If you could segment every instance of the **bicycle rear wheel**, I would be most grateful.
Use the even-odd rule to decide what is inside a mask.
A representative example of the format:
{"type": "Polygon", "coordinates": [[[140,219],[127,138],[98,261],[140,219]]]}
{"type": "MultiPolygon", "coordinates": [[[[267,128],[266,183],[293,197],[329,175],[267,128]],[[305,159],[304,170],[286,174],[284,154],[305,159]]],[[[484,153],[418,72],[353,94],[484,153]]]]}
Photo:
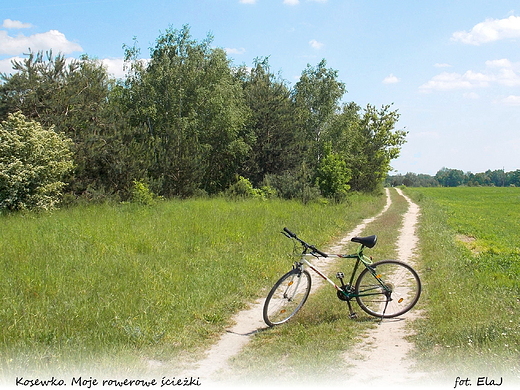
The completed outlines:
{"type": "Polygon", "coordinates": [[[417,302],[420,296],[421,290],[421,284],[420,279],[417,273],[412,267],[405,263],[393,260],[384,260],[373,264],[372,263],[371,267],[387,288],[383,287],[367,268],[361,272],[356,282],[355,291],[358,295],[356,299],[360,307],[367,313],[373,316],[385,318],[392,318],[403,314],[410,310],[417,302]]]}
{"type": "Polygon", "coordinates": [[[273,287],[269,293],[266,299],[263,310],[263,317],[266,324],[272,327],[286,322],[291,318],[299,311],[306,301],[310,292],[311,286],[311,276],[307,270],[293,269],[280,278],[273,287]]]}

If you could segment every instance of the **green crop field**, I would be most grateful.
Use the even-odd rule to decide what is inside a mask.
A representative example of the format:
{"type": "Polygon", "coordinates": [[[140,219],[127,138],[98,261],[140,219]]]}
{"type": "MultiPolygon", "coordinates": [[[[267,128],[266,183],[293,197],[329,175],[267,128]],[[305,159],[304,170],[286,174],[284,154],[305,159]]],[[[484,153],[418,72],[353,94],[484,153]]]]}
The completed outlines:
{"type": "Polygon", "coordinates": [[[411,188],[405,189],[422,208],[419,233],[422,263],[423,295],[421,302],[425,315],[416,325],[418,333],[415,339],[417,349],[425,368],[450,372],[456,376],[470,373],[520,377],[520,188],[460,188],[411,188]]]}
{"type": "Polygon", "coordinates": [[[367,215],[372,215],[383,207],[384,198],[360,195],[351,197],[351,205],[302,204],[297,202],[277,200],[266,201],[248,200],[232,202],[222,198],[214,199],[164,201],[149,207],[132,204],[85,206],[39,214],[15,214],[1,216],[2,232],[0,239],[0,324],[0,376],[50,369],[53,374],[71,367],[109,366],[117,370],[122,364],[139,368],[143,361],[156,360],[173,361],[196,356],[228,325],[231,316],[255,298],[264,295],[276,277],[287,269],[292,246],[279,232],[285,225],[323,245],[352,227],[367,215]]]}

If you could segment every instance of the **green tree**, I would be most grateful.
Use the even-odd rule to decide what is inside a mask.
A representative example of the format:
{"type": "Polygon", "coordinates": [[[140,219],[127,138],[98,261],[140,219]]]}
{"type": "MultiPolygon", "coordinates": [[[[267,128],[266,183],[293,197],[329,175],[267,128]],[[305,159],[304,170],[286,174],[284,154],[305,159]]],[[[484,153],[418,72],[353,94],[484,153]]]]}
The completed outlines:
{"type": "Polygon", "coordinates": [[[347,166],[343,157],[337,153],[332,152],[332,147],[330,144],[326,144],[324,153],[318,164],[316,171],[316,183],[323,196],[337,200],[342,200],[345,198],[350,187],[348,184],[351,178],[351,173],[347,166]]]}
{"type": "Polygon", "coordinates": [[[490,179],[494,186],[501,187],[505,186],[506,180],[506,175],[504,171],[505,170],[493,170],[495,171],[487,170],[486,173],[490,179]]]}
{"type": "Polygon", "coordinates": [[[343,150],[347,166],[353,174],[349,184],[352,190],[366,192],[376,191],[382,184],[391,168],[391,161],[399,156],[401,147],[404,143],[407,132],[403,130],[394,130],[399,118],[398,110],[392,110],[390,105],[382,106],[379,110],[369,104],[362,112],[358,106],[350,104],[344,114],[349,118],[347,122],[349,126],[348,134],[349,138],[347,149],[343,150]],[[353,114],[357,111],[357,115],[353,114]]]}
{"type": "Polygon", "coordinates": [[[216,193],[225,189],[233,182],[235,173],[250,149],[248,136],[245,126],[249,111],[245,105],[239,81],[235,78],[225,53],[222,49],[212,48],[212,36],[198,43],[191,36],[187,25],[180,30],[169,29],[159,37],[151,51],[151,58],[148,64],[136,60],[137,50],[128,47],[125,55],[132,71],[126,82],[124,100],[137,136],[145,150],[143,157],[148,175],[160,194],[166,196],[189,196],[201,189],[209,193],[216,193]]]}
{"type": "Polygon", "coordinates": [[[20,111],[28,118],[39,122],[44,127],[54,126],[57,132],[63,133],[73,140],[73,147],[75,166],[72,188],[74,192],[81,193],[90,187],[113,188],[115,183],[111,168],[119,152],[112,147],[117,143],[112,142],[117,135],[113,128],[114,123],[122,123],[119,119],[108,115],[109,97],[114,81],[110,79],[106,70],[101,62],[84,56],[79,60],[68,60],[61,54],[54,56],[52,52],[30,52],[24,60],[13,61],[13,73],[1,75],[3,83],[0,84],[0,118],[5,119],[8,113],[20,111]]]}
{"type": "Polygon", "coordinates": [[[436,173],[435,177],[441,186],[448,187],[456,187],[464,184],[466,180],[466,176],[462,170],[451,169],[444,167],[436,173]]]}
{"type": "Polygon", "coordinates": [[[247,125],[254,139],[251,151],[242,169],[243,173],[256,185],[260,184],[267,175],[277,175],[296,168],[300,165],[302,158],[299,129],[293,120],[295,112],[289,89],[281,78],[271,73],[268,58],[256,58],[252,69],[248,70],[241,69],[245,101],[250,110],[251,114],[247,125]]]}
{"type": "Polygon", "coordinates": [[[338,71],[326,68],[327,62],[323,60],[315,67],[308,65],[301,75],[299,80],[295,85],[293,91],[293,97],[297,111],[294,119],[303,129],[305,137],[302,141],[305,148],[309,151],[308,158],[308,163],[313,170],[320,158],[322,136],[330,121],[339,110],[339,102],[346,91],[344,82],[338,81],[338,71]]]}
{"type": "Polygon", "coordinates": [[[520,170],[518,169],[514,171],[512,171],[507,173],[507,179],[508,185],[513,186],[520,187],[520,170]]]}
{"type": "Polygon", "coordinates": [[[60,201],[61,192],[65,185],[63,178],[73,167],[70,139],[52,129],[46,130],[38,123],[27,119],[21,112],[13,114],[8,114],[8,119],[0,124],[0,209],[14,210],[35,209],[51,209],[60,201]]]}

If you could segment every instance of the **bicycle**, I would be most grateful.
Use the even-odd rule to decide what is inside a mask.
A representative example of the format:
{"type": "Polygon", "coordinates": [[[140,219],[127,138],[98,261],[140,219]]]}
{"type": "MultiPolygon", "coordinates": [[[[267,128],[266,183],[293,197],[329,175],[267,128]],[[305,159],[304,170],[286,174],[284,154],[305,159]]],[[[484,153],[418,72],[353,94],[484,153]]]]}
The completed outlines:
{"type": "Polygon", "coordinates": [[[285,227],[282,234],[300,243],[303,247],[300,260],[294,263],[293,268],[278,280],[268,294],[263,309],[263,319],[270,327],[284,323],[291,319],[302,307],[308,298],[311,288],[311,276],[307,268],[311,269],[335,288],[339,299],[347,302],[351,318],[356,318],[357,314],[353,311],[351,300],[355,299],[362,310],[368,314],[382,319],[397,317],[407,312],[415,306],[421,294],[421,281],[416,271],[409,265],[403,262],[394,260],[384,260],[377,262],[372,262],[372,257],[367,257],[364,253],[364,248],[373,248],[378,240],[376,235],[364,237],[355,237],[350,240],[360,244],[356,252],[352,254],[327,254],[304,241],[285,227]],[[345,276],[343,272],[338,272],[336,276],[342,285],[337,285],[307,259],[308,257],[327,258],[356,259],[348,284],[344,282],[345,276]],[[354,284],[356,273],[361,264],[365,267],[359,274],[354,284]]]}

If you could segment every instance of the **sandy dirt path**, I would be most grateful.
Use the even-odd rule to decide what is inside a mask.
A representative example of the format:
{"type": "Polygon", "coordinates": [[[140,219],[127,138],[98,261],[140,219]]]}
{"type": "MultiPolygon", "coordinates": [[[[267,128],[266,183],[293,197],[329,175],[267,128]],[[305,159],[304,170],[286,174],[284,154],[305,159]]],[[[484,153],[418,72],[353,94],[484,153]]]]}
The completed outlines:
{"type": "MultiPolygon", "coordinates": [[[[413,346],[406,338],[409,333],[408,324],[421,313],[417,310],[413,310],[396,319],[387,319],[378,325],[376,329],[370,331],[363,337],[362,341],[346,354],[345,359],[348,365],[354,365],[349,369],[350,377],[349,382],[362,385],[363,388],[372,388],[378,385],[382,385],[399,388],[406,386],[424,385],[419,382],[423,374],[411,371],[414,363],[409,354],[413,346]]],[[[418,206],[409,199],[400,189],[396,189],[399,194],[405,198],[410,206],[404,216],[403,223],[397,243],[397,258],[414,266],[415,252],[418,242],[416,227],[420,211],[418,206]]]]}
{"type": "MultiPolygon", "coordinates": [[[[419,314],[416,309],[397,319],[388,319],[379,324],[376,329],[370,330],[363,336],[362,341],[351,350],[345,354],[346,373],[345,378],[347,384],[355,384],[362,388],[370,388],[379,384],[400,386],[415,383],[421,376],[411,371],[413,361],[409,360],[408,354],[413,346],[405,339],[408,334],[407,324],[419,314]]],[[[218,373],[220,378],[225,377],[229,359],[239,353],[249,341],[252,335],[266,327],[262,318],[263,298],[251,304],[249,309],[240,312],[233,318],[234,326],[230,327],[212,347],[208,350],[204,359],[195,364],[191,375],[198,377],[206,383],[211,382],[214,374],[218,373]]],[[[418,241],[416,233],[416,226],[419,214],[419,208],[397,188],[398,193],[406,199],[409,205],[408,210],[404,216],[403,223],[397,243],[397,256],[399,260],[413,264],[415,249],[418,241]]],[[[362,234],[368,224],[375,220],[385,213],[391,205],[390,190],[386,189],[386,205],[378,215],[364,220],[342,239],[326,250],[331,253],[341,253],[344,246],[349,243],[351,238],[362,234]]],[[[326,271],[328,266],[327,259],[322,259],[320,263],[315,263],[326,271]]],[[[313,278],[313,292],[323,281],[319,278],[313,278]]]]}
{"type": "MultiPolygon", "coordinates": [[[[228,360],[239,352],[249,341],[251,336],[260,330],[267,327],[263,320],[262,311],[265,298],[262,298],[251,304],[249,309],[240,312],[232,318],[235,325],[228,329],[222,336],[219,341],[208,350],[205,358],[196,364],[196,371],[191,375],[202,378],[210,378],[214,373],[224,371],[228,366],[228,360]]],[[[366,225],[378,218],[386,212],[390,206],[391,202],[388,188],[385,193],[387,201],[382,211],[376,216],[363,220],[359,225],[331,247],[326,249],[330,253],[341,253],[342,249],[350,240],[353,237],[361,234],[366,225]]],[[[326,258],[319,261],[314,262],[320,269],[327,270],[328,263],[326,258]]],[[[319,278],[313,278],[313,291],[324,282],[319,278]]]]}

